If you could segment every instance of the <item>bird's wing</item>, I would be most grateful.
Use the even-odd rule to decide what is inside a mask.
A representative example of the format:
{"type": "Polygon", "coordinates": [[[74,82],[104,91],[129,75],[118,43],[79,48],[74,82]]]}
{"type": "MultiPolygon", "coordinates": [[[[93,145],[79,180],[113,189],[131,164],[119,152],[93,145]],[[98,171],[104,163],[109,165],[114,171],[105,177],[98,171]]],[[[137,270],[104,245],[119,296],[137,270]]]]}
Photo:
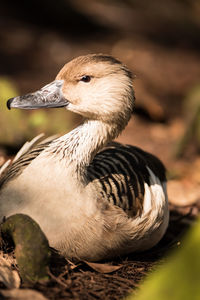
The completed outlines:
{"type": "Polygon", "coordinates": [[[0,188],[10,180],[16,177],[21,174],[25,167],[28,166],[31,162],[33,160],[53,141],[56,137],[57,136],[52,136],[48,138],[44,139],[44,135],[42,134],[40,135],[39,135],[29,142],[26,142],[19,151],[16,155],[13,161],[9,160],[5,162],[5,163],[0,169],[0,188]]]}
{"type": "Polygon", "coordinates": [[[158,158],[136,147],[128,145],[123,145],[115,142],[111,143],[97,154],[90,165],[89,165],[87,174],[90,182],[91,180],[97,187],[103,197],[113,204],[121,207],[130,217],[142,214],[145,189],[144,186],[146,182],[150,187],[152,180],[149,168],[161,183],[166,181],[165,172],[165,168],[158,158]]]}

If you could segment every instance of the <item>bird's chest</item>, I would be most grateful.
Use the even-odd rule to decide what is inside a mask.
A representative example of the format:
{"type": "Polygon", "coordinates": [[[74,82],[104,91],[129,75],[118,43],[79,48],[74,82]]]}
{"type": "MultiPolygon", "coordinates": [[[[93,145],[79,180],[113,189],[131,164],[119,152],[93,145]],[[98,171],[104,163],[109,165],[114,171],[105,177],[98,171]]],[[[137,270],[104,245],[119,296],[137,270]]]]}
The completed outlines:
{"type": "Polygon", "coordinates": [[[73,181],[67,172],[66,167],[63,162],[51,159],[51,161],[42,157],[41,158],[37,158],[30,164],[25,168],[21,174],[9,182],[6,187],[5,190],[15,193],[15,197],[19,198],[22,200],[19,202],[28,201],[30,205],[33,202],[37,202],[37,206],[41,202],[45,202],[54,197],[56,202],[57,198],[62,199],[67,193],[69,188],[73,181]]]}
{"type": "Polygon", "coordinates": [[[32,217],[45,227],[49,227],[51,223],[62,224],[67,222],[68,223],[75,219],[77,215],[87,215],[87,213],[84,209],[83,200],[87,201],[87,192],[80,183],[78,183],[75,175],[70,166],[66,166],[65,162],[55,159],[48,160],[47,158],[39,157],[26,167],[20,175],[7,183],[1,191],[0,196],[0,205],[1,217],[10,215],[16,213],[25,213],[32,217]]]}

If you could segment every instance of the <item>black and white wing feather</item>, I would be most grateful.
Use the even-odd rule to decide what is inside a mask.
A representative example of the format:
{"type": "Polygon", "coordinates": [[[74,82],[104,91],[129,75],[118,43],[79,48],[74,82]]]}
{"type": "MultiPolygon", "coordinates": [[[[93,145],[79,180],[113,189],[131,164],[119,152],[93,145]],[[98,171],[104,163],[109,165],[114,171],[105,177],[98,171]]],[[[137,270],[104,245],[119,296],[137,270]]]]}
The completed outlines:
{"type": "Polygon", "coordinates": [[[89,165],[87,174],[90,181],[92,181],[100,192],[102,196],[114,205],[121,207],[130,217],[134,216],[141,215],[143,211],[143,205],[145,190],[145,183],[150,186],[152,182],[151,177],[151,171],[161,183],[166,182],[165,172],[165,168],[158,158],[136,147],[128,145],[124,145],[113,142],[97,154],[90,165],[89,165]]]}

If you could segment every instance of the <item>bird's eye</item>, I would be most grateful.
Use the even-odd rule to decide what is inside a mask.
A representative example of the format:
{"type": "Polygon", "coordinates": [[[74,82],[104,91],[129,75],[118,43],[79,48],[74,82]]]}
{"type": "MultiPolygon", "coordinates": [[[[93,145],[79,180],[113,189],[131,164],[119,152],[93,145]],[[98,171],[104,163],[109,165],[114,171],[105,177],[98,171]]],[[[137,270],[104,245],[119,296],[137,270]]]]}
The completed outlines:
{"type": "Polygon", "coordinates": [[[90,82],[91,78],[90,76],[86,75],[84,75],[80,80],[87,83],[88,82],[90,82]]]}

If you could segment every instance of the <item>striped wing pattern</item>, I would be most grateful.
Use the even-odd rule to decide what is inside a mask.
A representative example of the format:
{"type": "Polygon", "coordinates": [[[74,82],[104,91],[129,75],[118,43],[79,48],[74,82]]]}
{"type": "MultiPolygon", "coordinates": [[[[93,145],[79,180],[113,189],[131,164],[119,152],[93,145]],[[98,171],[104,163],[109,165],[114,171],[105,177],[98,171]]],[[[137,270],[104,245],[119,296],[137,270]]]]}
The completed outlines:
{"type": "Polygon", "coordinates": [[[88,168],[88,173],[87,173],[89,180],[93,182],[101,193],[103,197],[111,203],[120,207],[131,217],[137,215],[141,215],[143,209],[144,191],[144,183],[150,184],[150,175],[147,168],[147,165],[159,179],[162,182],[166,180],[165,175],[165,169],[162,163],[154,156],[134,146],[124,145],[115,142],[110,144],[95,156],[92,163],[88,168]]]}

